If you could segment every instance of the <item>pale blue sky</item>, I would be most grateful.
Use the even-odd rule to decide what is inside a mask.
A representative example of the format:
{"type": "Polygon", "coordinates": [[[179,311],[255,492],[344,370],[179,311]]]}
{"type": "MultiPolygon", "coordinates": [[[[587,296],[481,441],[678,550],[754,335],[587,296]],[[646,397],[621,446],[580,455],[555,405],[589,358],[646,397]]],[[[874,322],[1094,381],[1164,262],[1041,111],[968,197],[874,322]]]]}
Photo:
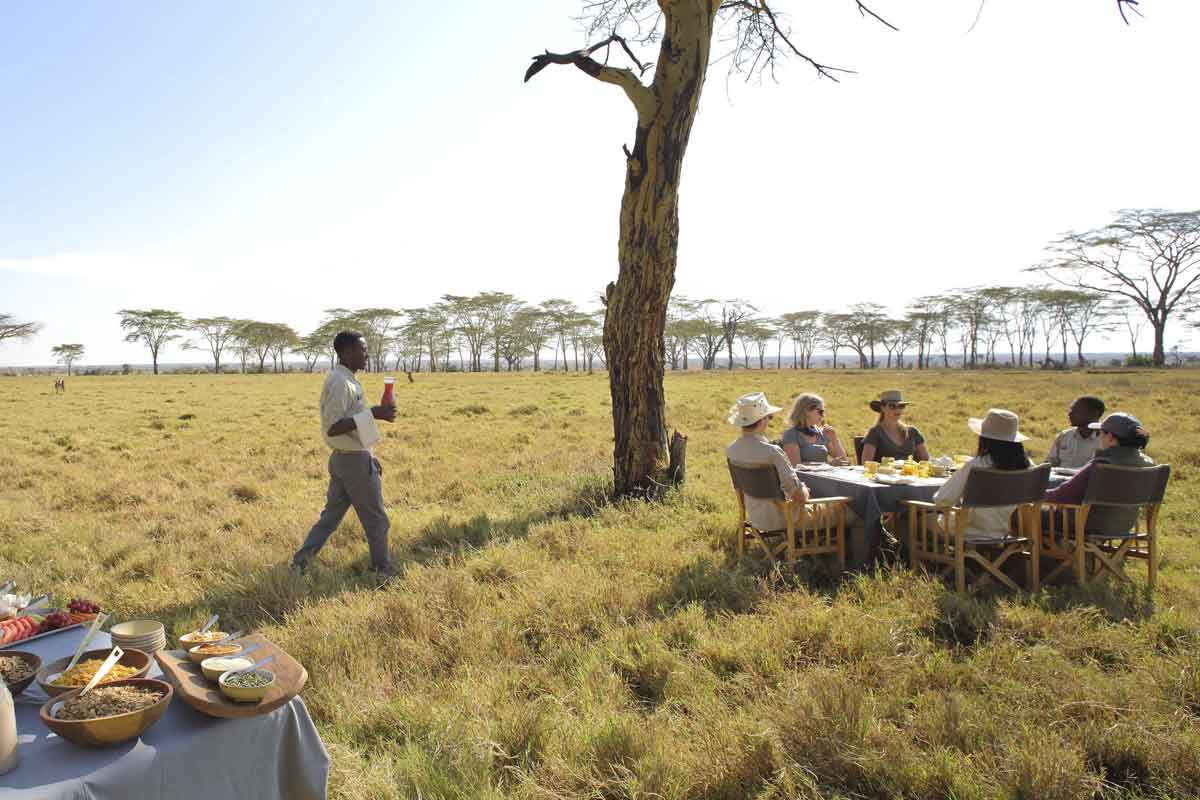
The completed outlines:
{"type": "MultiPolygon", "coordinates": [[[[142,349],[122,343],[115,310],[127,306],[161,306],[196,315],[251,316],[309,329],[327,306],[425,305],[444,293],[502,289],[534,301],[561,295],[586,304],[615,274],[616,215],[623,177],[620,145],[631,140],[633,116],[620,92],[569,69],[550,69],[526,86],[520,79],[531,54],[579,46],[578,0],[422,4],[37,2],[9,0],[0,14],[0,310],[47,323],[44,333],[28,343],[0,345],[0,365],[47,363],[54,343],[83,341],[91,362],[146,361],[142,349]]],[[[1200,207],[1200,167],[1194,156],[1194,39],[1200,28],[1200,3],[1144,0],[1145,17],[1125,28],[1111,3],[1094,0],[989,0],[979,26],[968,36],[975,0],[879,0],[876,6],[903,30],[894,34],[859,18],[851,2],[777,0],[793,17],[800,45],[822,60],[860,70],[840,84],[817,80],[798,64],[762,86],[727,80],[722,65],[712,68],[684,172],[678,290],[691,295],[741,296],[774,313],[864,299],[896,306],[916,294],[975,283],[1018,280],[1048,239],[1064,228],[1099,225],[1119,206],[1200,207]]],[[[164,360],[199,360],[198,355],[169,351],[164,360]]]]}

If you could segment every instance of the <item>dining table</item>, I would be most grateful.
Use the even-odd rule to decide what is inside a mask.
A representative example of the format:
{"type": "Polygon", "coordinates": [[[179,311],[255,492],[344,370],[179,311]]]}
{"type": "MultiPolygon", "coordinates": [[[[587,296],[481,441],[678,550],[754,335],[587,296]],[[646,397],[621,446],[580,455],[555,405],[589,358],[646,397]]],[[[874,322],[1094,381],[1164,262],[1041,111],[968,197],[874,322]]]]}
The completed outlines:
{"type": "MultiPolygon", "coordinates": [[[[936,492],[949,477],[889,476],[868,476],[862,466],[837,466],[825,464],[802,464],[797,467],[797,475],[809,488],[813,498],[843,496],[849,499],[848,506],[863,522],[862,537],[847,535],[847,567],[862,568],[873,561],[889,536],[899,539],[907,523],[902,517],[897,524],[902,530],[884,532],[883,519],[885,514],[904,511],[903,502],[907,500],[932,501],[936,492]]],[[[1061,484],[1070,475],[1067,471],[1052,470],[1049,483],[1051,487],[1061,484]]]]}
{"type": "MultiPolygon", "coordinates": [[[[330,758],[302,699],[298,695],[270,713],[239,719],[218,719],[199,713],[175,696],[162,717],[138,738],[104,748],[82,748],[52,733],[39,719],[39,708],[49,699],[36,681],[15,699],[20,765],[0,778],[0,800],[117,800],[121,798],[190,800],[237,799],[319,800],[326,797],[330,758]]],[[[85,635],[86,627],[80,627],[7,648],[36,653],[45,665],[73,653],[85,635]]],[[[98,632],[88,649],[111,647],[108,633],[98,632]]],[[[148,677],[161,679],[161,670],[153,660],[148,677]]]]}

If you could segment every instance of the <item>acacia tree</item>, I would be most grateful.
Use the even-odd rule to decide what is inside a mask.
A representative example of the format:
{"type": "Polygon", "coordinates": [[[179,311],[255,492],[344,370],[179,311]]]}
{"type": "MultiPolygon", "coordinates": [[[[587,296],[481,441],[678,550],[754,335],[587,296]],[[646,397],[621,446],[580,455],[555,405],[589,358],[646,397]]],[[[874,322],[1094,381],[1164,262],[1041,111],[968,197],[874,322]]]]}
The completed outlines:
{"type": "Polygon", "coordinates": [[[1147,322],[1146,318],[1139,308],[1125,300],[1114,307],[1114,312],[1120,315],[1131,344],[1131,363],[1136,363],[1138,359],[1137,342],[1147,322]]]}
{"type": "Polygon", "coordinates": [[[68,377],[70,376],[73,363],[83,358],[85,348],[83,344],[62,344],[53,347],[51,351],[57,362],[66,365],[68,377]]]}
{"type": "Polygon", "coordinates": [[[1186,313],[1200,297],[1200,211],[1175,212],[1158,209],[1128,209],[1118,212],[1113,222],[1097,230],[1068,233],[1051,245],[1052,256],[1050,262],[1031,268],[1047,275],[1060,284],[1071,288],[1118,295],[1133,302],[1147,318],[1154,335],[1153,364],[1161,367],[1165,362],[1164,340],[1167,323],[1173,314],[1186,313]]]}
{"type": "MultiPolygon", "coordinates": [[[[591,46],[566,53],[545,53],[534,57],[525,75],[526,81],[551,64],[572,65],[590,77],[623,89],[636,115],[632,147],[626,147],[625,184],[619,215],[618,278],[606,288],[603,342],[608,364],[614,435],[614,489],[618,495],[645,494],[667,482],[667,444],[664,387],[664,332],[668,302],[674,282],[679,238],[679,188],[684,158],[711,59],[714,39],[720,23],[730,31],[729,69],[749,73],[773,69],[778,59],[791,55],[804,59],[823,76],[834,78],[838,70],[815,61],[797,49],[782,16],[762,0],[588,0],[582,8],[591,46]],[[591,57],[602,49],[607,55],[614,44],[631,60],[633,68],[616,68],[591,57]],[[649,84],[642,79],[652,67],[635,56],[632,45],[658,47],[659,54],[649,84]]],[[[860,0],[854,0],[861,11],[877,18],[860,0]]]]}
{"type": "MultiPolygon", "coordinates": [[[[204,341],[214,360],[214,373],[220,374],[221,368],[221,354],[236,336],[236,330],[241,321],[225,316],[192,319],[188,323],[189,328],[197,333],[204,341]]],[[[186,342],[183,349],[200,349],[200,347],[190,342],[186,342]]]]}
{"type": "Polygon", "coordinates": [[[18,322],[12,314],[0,313],[0,342],[9,339],[23,339],[32,337],[42,328],[42,324],[38,322],[18,322]]]}
{"type": "Polygon", "coordinates": [[[125,341],[134,343],[141,342],[150,348],[154,374],[158,375],[158,359],[162,348],[167,342],[181,338],[178,332],[188,328],[187,320],[178,312],[162,309],[123,309],[118,312],[121,328],[126,331],[125,341]]]}
{"type": "Polygon", "coordinates": [[[1098,332],[1108,331],[1112,329],[1111,320],[1112,309],[1106,305],[1106,296],[1097,293],[1081,291],[1069,293],[1065,300],[1063,317],[1064,327],[1070,334],[1076,346],[1077,364],[1081,367],[1086,365],[1083,351],[1085,338],[1098,332]]]}
{"type": "Polygon", "coordinates": [[[322,331],[318,330],[303,337],[299,337],[292,347],[292,351],[302,356],[305,362],[307,372],[312,373],[318,361],[329,352],[329,339],[322,331]]]}

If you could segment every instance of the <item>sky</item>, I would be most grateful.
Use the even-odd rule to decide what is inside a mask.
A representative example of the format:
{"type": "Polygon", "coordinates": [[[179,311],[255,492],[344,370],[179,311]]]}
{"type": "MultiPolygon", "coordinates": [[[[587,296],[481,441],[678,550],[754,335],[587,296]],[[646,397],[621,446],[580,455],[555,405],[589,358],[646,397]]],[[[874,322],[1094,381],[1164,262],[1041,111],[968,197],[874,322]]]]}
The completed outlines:
{"type": "MultiPolygon", "coordinates": [[[[225,315],[288,323],[303,334],[319,323],[327,307],[424,306],[445,295],[505,290],[532,302],[563,296],[587,307],[616,273],[617,218],[624,176],[622,145],[632,143],[635,115],[621,91],[568,67],[551,67],[525,85],[521,79],[532,55],[581,47],[580,0],[449,0],[440,4],[287,2],[165,4],[83,0],[8,0],[0,8],[0,312],[45,324],[28,342],[0,344],[0,366],[49,364],[56,343],[85,343],[88,363],[148,363],[146,348],[122,342],[118,309],[164,307],[191,317],[225,315]]],[[[683,168],[676,291],[690,297],[743,298],[767,314],[872,301],[898,312],[915,296],[966,286],[1023,283],[1057,233],[1101,226],[1124,207],[1200,208],[1200,160],[1194,158],[1197,2],[1144,0],[1128,27],[1109,0],[987,0],[975,25],[978,0],[877,0],[871,6],[901,29],[897,33],[859,15],[852,0],[778,0],[800,49],[824,62],[856,70],[835,84],[795,61],[762,81],[728,75],[725,62],[712,64],[683,168]]],[[[203,361],[202,354],[168,347],[163,362],[203,361]]]]}

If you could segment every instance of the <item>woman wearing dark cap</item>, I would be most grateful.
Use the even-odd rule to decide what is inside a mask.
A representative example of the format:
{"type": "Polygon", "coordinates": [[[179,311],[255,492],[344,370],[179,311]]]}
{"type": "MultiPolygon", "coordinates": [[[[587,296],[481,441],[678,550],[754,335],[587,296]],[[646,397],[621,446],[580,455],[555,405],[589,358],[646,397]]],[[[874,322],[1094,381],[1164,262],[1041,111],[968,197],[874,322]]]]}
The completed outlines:
{"type": "Polygon", "coordinates": [[[879,414],[877,422],[866,434],[863,444],[862,461],[878,461],[888,456],[898,460],[906,460],[910,455],[917,461],[925,461],[929,459],[924,437],[915,426],[907,425],[901,420],[907,404],[899,390],[890,390],[881,393],[879,399],[870,401],[870,408],[879,414]]]}
{"type": "MultiPolygon", "coordinates": [[[[1051,502],[1075,506],[1082,502],[1095,464],[1100,463],[1134,467],[1154,466],[1155,462],[1143,452],[1151,436],[1137,418],[1127,413],[1117,411],[1098,423],[1091,423],[1090,428],[1099,431],[1098,449],[1092,460],[1066,482],[1047,492],[1046,499],[1051,502]]],[[[1123,533],[1129,530],[1136,519],[1137,509],[1117,507],[1097,506],[1088,514],[1087,531],[1123,533]]]]}

